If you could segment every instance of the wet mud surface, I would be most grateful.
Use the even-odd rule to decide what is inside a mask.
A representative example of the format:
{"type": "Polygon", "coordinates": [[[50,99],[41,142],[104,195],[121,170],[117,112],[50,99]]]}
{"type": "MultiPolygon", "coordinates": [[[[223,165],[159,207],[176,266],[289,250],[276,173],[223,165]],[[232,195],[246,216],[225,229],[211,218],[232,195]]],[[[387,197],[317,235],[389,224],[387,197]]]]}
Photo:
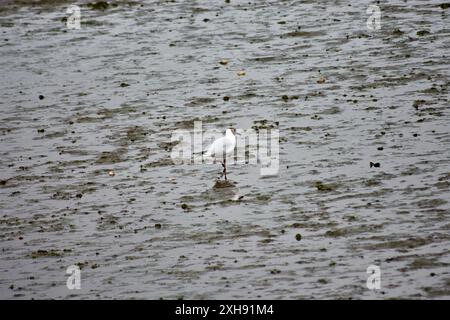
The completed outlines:
{"type": "Polygon", "coordinates": [[[450,299],[449,134],[449,8],[440,1],[380,1],[382,30],[370,31],[366,26],[368,1],[229,1],[119,1],[105,5],[78,3],[81,8],[81,30],[68,30],[64,24],[69,1],[3,1],[0,10],[1,91],[0,160],[0,297],[6,299],[84,299],[91,298],[160,299],[252,298],[279,299],[388,299],[393,298],[450,299]],[[174,165],[170,157],[171,135],[176,129],[192,129],[194,120],[202,120],[205,128],[277,128],[280,133],[280,175],[261,179],[258,166],[229,165],[230,185],[215,184],[220,165],[174,165]],[[67,290],[65,269],[75,264],[81,267],[81,290],[67,290]],[[366,287],[368,265],[381,267],[381,290],[371,291],[366,287]]]}

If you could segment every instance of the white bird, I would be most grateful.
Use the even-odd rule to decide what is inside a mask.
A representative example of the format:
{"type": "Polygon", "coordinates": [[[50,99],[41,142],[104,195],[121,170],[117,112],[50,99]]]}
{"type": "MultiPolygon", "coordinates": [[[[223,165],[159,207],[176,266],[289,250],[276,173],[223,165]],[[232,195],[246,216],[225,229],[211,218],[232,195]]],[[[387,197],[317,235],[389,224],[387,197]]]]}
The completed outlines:
{"type": "Polygon", "coordinates": [[[237,129],[232,128],[226,129],[226,136],[219,138],[212,143],[208,148],[204,155],[206,157],[210,157],[217,161],[218,158],[224,168],[223,173],[225,177],[225,180],[227,180],[226,159],[227,156],[233,154],[236,144],[236,138],[235,134],[237,129]]]}

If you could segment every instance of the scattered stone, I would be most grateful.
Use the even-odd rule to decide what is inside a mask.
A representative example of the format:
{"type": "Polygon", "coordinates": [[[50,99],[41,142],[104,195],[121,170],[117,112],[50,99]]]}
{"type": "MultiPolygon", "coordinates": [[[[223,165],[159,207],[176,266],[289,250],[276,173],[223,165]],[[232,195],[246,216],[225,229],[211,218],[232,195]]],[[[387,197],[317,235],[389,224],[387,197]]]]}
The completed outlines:
{"type": "Polygon", "coordinates": [[[223,65],[227,65],[229,61],[225,59],[223,59],[219,61],[219,64],[223,65]]]}
{"type": "Polygon", "coordinates": [[[421,30],[416,32],[417,36],[424,36],[430,34],[430,32],[426,30],[421,30]]]}
{"type": "Polygon", "coordinates": [[[233,187],[235,186],[235,183],[231,182],[228,180],[216,180],[215,185],[214,183],[213,189],[220,189],[224,188],[233,187]]]}
{"type": "Polygon", "coordinates": [[[302,237],[301,234],[296,234],[295,237],[296,240],[299,241],[303,238],[302,237]]]}
{"type": "Polygon", "coordinates": [[[108,173],[109,176],[111,177],[115,176],[115,172],[112,170],[111,169],[108,173]]]}
{"type": "Polygon", "coordinates": [[[416,100],[413,102],[413,106],[416,110],[425,103],[427,102],[424,100],[416,100]]]}
{"type": "Polygon", "coordinates": [[[318,191],[324,191],[322,192],[328,191],[332,191],[336,189],[336,186],[334,185],[328,184],[330,185],[323,184],[322,182],[318,181],[315,184],[316,187],[318,191]]]}
{"type": "Polygon", "coordinates": [[[281,273],[281,271],[277,269],[270,270],[270,273],[273,274],[277,274],[281,273]]]}
{"type": "Polygon", "coordinates": [[[120,84],[120,87],[127,87],[130,85],[128,83],[124,83],[124,82],[120,84]]]}
{"type": "Polygon", "coordinates": [[[39,99],[42,100],[44,99],[44,96],[43,95],[39,95],[39,99]]]}
{"type": "Polygon", "coordinates": [[[246,72],[244,71],[238,71],[237,74],[239,76],[245,76],[246,74],[246,72]]]}
{"type": "Polygon", "coordinates": [[[104,10],[108,8],[109,6],[108,2],[104,1],[100,1],[98,2],[89,3],[88,5],[89,7],[94,10],[104,10]]]}
{"type": "Polygon", "coordinates": [[[370,162],[370,168],[375,167],[375,168],[379,168],[380,167],[380,163],[376,163],[370,162]]]}
{"type": "Polygon", "coordinates": [[[229,101],[230,99],[230,97],[228,96],[224,96],[223,99],[225,101],[229,101]]]}
{"type": "Polygon", "coordinates": [[[156,223],[155,225],[155,229],[161,229],[162,227],[163,226],[159,223],[156,223]]]}
{"type": "Polygon", "coordinates": [[[396,30],[393,30],[392,34],[396,36],[399,36],[405,33],[399,29],[394,29],[396,30]]]}
{"type": "Polygon", "coordinates": [[[44,257],[61,257],[61,255],[57,250],[53,249],[49,250],[38,250],[31,253],[31,257],[34,259],[44,257]]]}
{"type": "Polygon", "coordinates": [[[318,84],[322,84],[326,82],[326,81],[325,77],[320,77],[317,81],[318,84]]]}

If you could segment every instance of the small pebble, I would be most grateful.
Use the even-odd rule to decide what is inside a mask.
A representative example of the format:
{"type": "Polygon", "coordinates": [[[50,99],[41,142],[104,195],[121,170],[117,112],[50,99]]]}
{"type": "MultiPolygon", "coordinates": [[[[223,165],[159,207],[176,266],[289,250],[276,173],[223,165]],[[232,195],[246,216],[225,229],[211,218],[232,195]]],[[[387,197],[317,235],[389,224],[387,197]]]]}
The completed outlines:
{"type": "Polygon", "coordinates": [[[370,168],[375,167],[375,168],[379,168],[380,167],[380,163],[376,163],[370,162],[370,168]]]}
{"type": "Polygon", "coordinates": [[[320,77],[317,81],[317,83],[322,84],[326,82],[326,79],[324,77],[320,77]]]}

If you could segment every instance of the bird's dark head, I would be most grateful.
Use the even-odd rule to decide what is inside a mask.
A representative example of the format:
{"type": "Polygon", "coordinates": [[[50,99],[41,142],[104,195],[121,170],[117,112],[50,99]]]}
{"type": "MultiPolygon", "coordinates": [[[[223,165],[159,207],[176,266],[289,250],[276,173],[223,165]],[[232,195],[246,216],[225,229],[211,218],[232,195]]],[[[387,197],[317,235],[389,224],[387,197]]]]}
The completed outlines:
{"type": "Polygon", "coordinates": [[[227,133],[230,132],[234,135],[236,135],[236,129],[234,128],[229,128],[228,130],[227,128],[227,133]]]}

